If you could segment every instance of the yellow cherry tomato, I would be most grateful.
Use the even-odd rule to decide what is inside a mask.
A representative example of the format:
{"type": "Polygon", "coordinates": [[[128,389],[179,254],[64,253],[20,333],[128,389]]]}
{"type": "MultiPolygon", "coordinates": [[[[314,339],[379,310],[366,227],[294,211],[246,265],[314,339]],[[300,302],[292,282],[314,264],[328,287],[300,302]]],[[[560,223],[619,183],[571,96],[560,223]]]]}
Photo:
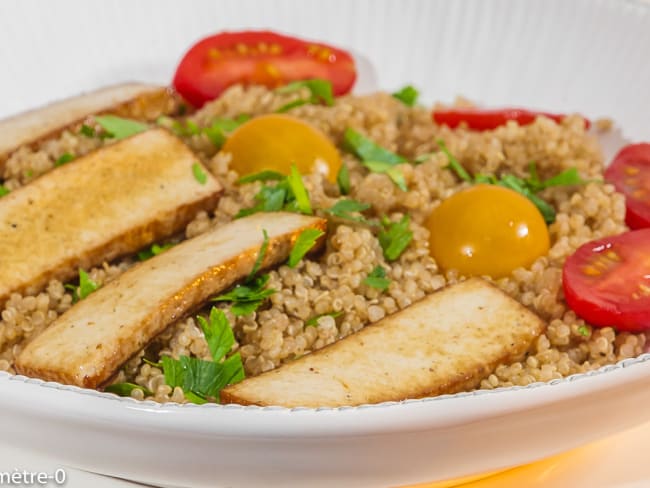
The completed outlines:
{"type": "Polygon", "coordinates": [[[335,146],[321,131],[309,124],[292,116],[281,114],[270,114],[253,118],[238,128],[229,136],[221,150],[232,154],[231,167],[242,176],[270,169],[288,175],[294,162],[302,174],[319,172],[332,182],[336,181],[336,176],[341,165],[341,157],[335,146]]]}
{"type": "Polygon", "coordinates": [[[486,185],[478,185],[457,193],[442,202],[432,213],[427,222],[430,233],[430,253],[443,270],[455,269],[465,276],[488,275],[494,278],[499,278],[507,275],[517,268],[529,266],[539,257],[546,254],[549,250],[550,240],[547,227],[541,214],[532,202],[515,191],[498,186],[486,185]]]}

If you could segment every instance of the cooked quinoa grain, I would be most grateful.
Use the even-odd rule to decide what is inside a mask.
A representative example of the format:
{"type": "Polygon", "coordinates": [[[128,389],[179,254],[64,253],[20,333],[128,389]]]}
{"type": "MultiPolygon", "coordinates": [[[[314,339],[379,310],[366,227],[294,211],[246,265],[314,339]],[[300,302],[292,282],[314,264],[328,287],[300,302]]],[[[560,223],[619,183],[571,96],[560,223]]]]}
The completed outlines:
{"type": "MultiPolygon", "coordinates": [[[[340,97],[333,107],[302,105],[289,113],[317,126],[340,147],[344,130],[350,126],[378,144],[411,160],[426,154],[423,163],[399,165],[410,191],[403,193],[385,174],[369,173],[357,159],[341,150],[344,164],[349,168],[352,198],[372,205],[364,217],[374,220],[385,214],[394,223],[409,214],[413,240],[396,261],[387,262],[372,226],[331,218],[324,253],[305,258],[293,269],[285,265],[270,271],[269,287],[277,290],[262,307],[248,316],[235,317],[226,305],[221,305],[231,323],[237,341],[232,350],[240,352],[247,375],[257,375],[323,347],[408,306],[443,287],[465,279],[455,271],[441,272],[429,252],[426,218],[441,201],[468,186],[447,169],[448,159],[439,151],[435,140],[441,139],[470,173],[526,175],[530,161],[535,161],[542,179],[574,166],[590,183],[580,186],[548,188],[540,195],[557,209],[557,219],[549,228],[551,247],[547,255],[537,259],[530,267],[518,269],[494,283],[547,321],[548,327],[521,362],[500,365],[483,379],[480,387],[486,389],[550,380],[590,370],[641,354],[646,348],[647,334],[618,333],[613,328],[592,328],[567,308],[562,295],[562,264],[584,242],[625,231],[625,201],[610,185],[595,182],[602,178],[603,162],[597,142],[586,133],[580,117],[567,117],[560,125],[544,117],[523,128],[512,122],[492,131],[476,132],[433,125],[428,109],[407,107],[386,93],[340,97]],[[384,267],[390,284],[384,292],[363,282],[376,266],[384,267]]],[[[183,390],[166,386],[162,369],[155,366],[160,357],[186,355],[210,360],[210,353],[198,322],[190,316],[175,323],[121,368],[113,381],[137,383],[154,394],[147,398],[162,402],[186,402],[183,390]]],[[[0,369],[13,373],[13,361],[23,346],[72,305],[72,292],[54,280],[36,295],[13,294],[0,311],[0,369]]],[[[230,154],[217,151],[203,134],[184,137],[226,189],[213,212],[200,212],[176,240],[197,236],[232,219],[242,209],[252,207],[261,183],[237,184],[239,176],[230,166],[230,154]]],[[[0,183],[13,190],[52,169],[57,158],[66,153],[81,155],[107,142],[68,131],[35,149],[21,148],[8,159],[0,183]]],[[[208,126],[214,118],[269,113],[306,93],[279,94],[262,87],[233,87],[189,118],[200,127],[208,126]]],[[[341,198],[338,188],[317,173],[302,178],[315,209],[329,208],[341,198]]],[[[91,278],[101,286],[135,263],[129,257],[88,271],[91,278]]],[[[133,390],[132,397],[145,400],[143,390],[133,390]]]]}

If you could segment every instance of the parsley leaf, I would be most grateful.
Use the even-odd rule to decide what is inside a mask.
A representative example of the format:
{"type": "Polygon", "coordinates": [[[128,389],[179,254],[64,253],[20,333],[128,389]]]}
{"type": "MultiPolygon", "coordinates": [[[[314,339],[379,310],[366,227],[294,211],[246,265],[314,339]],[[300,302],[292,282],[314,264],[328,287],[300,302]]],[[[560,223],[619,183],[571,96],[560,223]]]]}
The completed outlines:
{"type": "Polygon", "coordinates": [[[418,165],[423,163],[427,161],[431,158],[431,156],[435,154],[434,152],[428,152],[430,153],[425,153],[418,156],[413,160],[413,164],[418,165]]]}
{"type": "Polygon", "coordinates": [[[395,165],[407,162],[405,158],[386,149],[378,145],[358,132],[348,127],[344,133],[344,143],[347,148],[360,159],[365,162],[368,161],[387,163],[391,165],[395,165]]]}
{"type": "Polygon", "coordinates": [[[320,318],[328,316],[335,318],[337,318],[342,315],[343,315],[344,311],[339,311],[337,312],[330,312],[317,315],[307,320],[304,325],[307,326],[318,326],[318,322],[320,318]]]}
{"type": "Polygon", "coordinates": [[[353,213],[362,212],[370,208],[369,204],[350,199],[338,200],[331,208],[323,210],[327,213],[335,217],[347,220],[363,223],[368,223],[368,221],[362,216],[353,215],[353,213]]]}
{"type": "Polygon", "coordinates": [[[313,214],[309,198],[308,193],[303,183],[302,178],[295,164],[292,164],[290,174],[286,179],[295,198],[297,209],[302,213],[308,215],[313,214]]]}
{"type": "Polygon", "coordinates": [[[154,394],[150,390],[140,385],[125,382],[123,383],[118,383],[112,384],[103,389],[104,391],[116,394],[123,397],[130,397],[133,390],[141,390],[145,396],[151,396],[154,394]]]}
{"type": "Polygon", "coordinates": [[[449,161],[447,168],[452,169],[456,174],[460,178],[465,181],[472,182],[472,178],[462,165],[458,161],[452,153],[448,149],[445,144],[444,140],[438,140],[436,142],[441,151],[446,155],[449,161]]]}
{"type": "Polygon", "coordinates": [[[267,273],[255,279],[251,282],[244,284],[238,285],[229,292],[212,298],[211,301],[218,302],[232,302],[231,311],[236,316],[240,316],[247,315],[257,310],[268,297],[274,294],[276,290],[269,288],[265,288],[270,278],[267,273]]]}
{"type": "Polygon", "coordinates": [[[269,181],[276,181],[284,179],[286,176],[278,172],[269,170],[265,170],[257,173],[252,174],[239,178],[237,181],[238,184],[244,184],[253,182],[258,181],[264,182],[269,181]]]}
{"type": "Polygon", "coordinates": [[[294,268],[316,243],[319,238],[325,234],[322,230],[318,229],[310,228],[302,231],[296,240],[290,254],[288,261],[288,267],[294,268]]]}
{"type": "Polygon", "coordinates": [[[220,391],[226,386],[244,380],[244,372],[240,354],[237,352],[222,362],[220,362],[230,350],[235,342],[233,332],[223,312],[213,307],[207,322],[201,317],[197,317],[206,337],[214,361],[207,361],[197,358],[185,356],[180,356],[178,360],[165,355],[161,358],[161,362],[166,384],[173,388],[177,386],[182,387],[187,399],[194,403],[205,403],[209,397],[218,400],[220,391]]]}
{"type": "Polygon", "coordinates": [[[224,312],[216,307],[212,307],[209,315],[208,320],[200,316],[196,316],[203,332],[214,362],[220,362],[232,348],[235,342],[234,335],[227,318],[224,312]]]}
{"type": "Polygon", "coordinates": [[[544,181],[540,181],[538,176],[535,162],[531,162],[529,165],[529,170],[530,176],[526,179],[524,181],[527,187],[534,192],[538,192],[547,188],[555,186],[566,186],[584,184],[588,182],[582,179],[575,167],[570,168],[544,181]]]}
{"type": "Polygon", "coordinates": [[[245,115],[241,115],[234,119],[222,118],[213,120],[211,125],[209,127],[205,127],[202,131],[218,150],[224,144],[229,134],[232,132],[245,122],[249,120],[251,116],[245,115]]]}
{"type": "Polygon", "coordinates": [[[392,280],[386,278],[386,269],[379,265],[373,269],[363,281],[363,283],[373,288],[383,291],[387,290],[392,280]]]}
{"type": "Polygon", "coordinates": [[[293,108],[306,104],[318,104],[322,103],[328,106],[334,105],[334,99],[332,85],[329,80],[319,79],[311,79],[292,82],[284,86],[277,89],[276,92],[282,94],[292,93],[306,87],[310,93],[309,99],[303,99],[295,100],[284,105],[275,111],[279,113],[285,112],[293,108]]]}
{"type": "Polygon", "coordinates": [[[251,282],[260,269],[263,263],[265,257],[268,250],[269,242],[269,237],[266,229],[263,229],[263,241],[253,266],[250,273],[246,279],[246,282],[251,282]]]}
{"type": "Polygon", "coordinates": [[[348,195],[350,192],[351,185],[350,181],[349,170],[346,164],[342,164],[337,174],[337,182],[341,195],[348,195]]]}
{"type": "Polygon", "coordinates": [[[402,219],[398,222],[391,222],[386,216],[382,220],[382,229],[377,236],[384,253],[385,258],[390,261],[396,260],[409,245],[413,237],[413,232],[409,229],[410,219],[408,215],[404,215],[402,219]]]}
{"type": "Polygon", "coordinates": [[[10,193],[10,190],[4,186],[5,185],[0,184],[0,197],[2,197],[10,193]]]}
{"type": "Polygon", "coordinates": [[[83,124],[80,129],[79,133],[87,137],[91,138],[95,136],[95,130],[93,127],[86,125],[88,124],[83,124]]]}
{"type": "Polygon", "coordinates": [[[166,251],[175,245],[171,243],[162,245],[154,244],[149,248],[141,251],[137,254],[139,261],[145,261],[166,251]]]}
{"type": "Polygon", "coordinates": [[[88,273],[86,273],[83,269],[79,269],[79,287],[67,283],[64,287],[72,291],[73,293],[73,304],[80,300],[84,299],[99,288],[99,285],[89,277],[88,273]]]}
{"type": "Polygon", "coordinates": [[[393,97],[400,101],[405,105],[409,107],[413,107],[416,103],[419,96],[419,93],[417,89],[410,85],[407,85],[398,91],[392,94],[393,97]]]}
{"type": "Polygon", "coordinates": [[[61,166],[75,159],[74,155],[69,153],[65,153],[62,155],[55,161],[54,166],[57,167],[61,166]]]}
{"type": "Polygon", "coordinates": [[[192,171],[195,178],[201,185],[205,185],[207,183],[208,177],[201,165],[197,162],[192,165],[192,171]]]}
{"type": "Polygon", "coordinates": [[[101,126],[103,130],[107,133],[108,137],[120,140],[145,131],[149,128],[147,125],[133,120],[119,117],[112,115],[106,115],[102,116],[94,116],[95,121],[101,126]]]}
{"type": "Polygon", "coordinates": [[[583,336],[586,337],[587,337],[590,335],[590,331],[588,326],[584,325],[582,325],[578,327],[578,333],[583,336]]]}
{"type": "Polygon", "coordinates": [[[496,184],[503,187],[508,188],[517,192],[529,199],[539,210],[547,224],[551,224],[555,221],[556,215],[555,209],[549,204],[530,190],[526,185],[525,181],[513,175],[503,175],[500,180],[498,180],[496,184]]]}
{"type": "MultiPolygon", "coordinates": [[[[255,206],[246,209],[242,209],[236,214],[235,218],[239,218],[259,212],[271,212],[283,210],[293,212],[304,213],[310,215],[313,213],[308,193],[302,181],[302,178],[295,165],[292,165],[290,175],[282,178],[275,186],[263,186],[255,196],[255,200],[258,202],[255,206]]],[[[274,177],[274,172],[270,172],[272,177],[274,177]]]]}
{"type": "Polygon", "coordinates": [[[366,161],[362,164],[371,171],[371,172],[385,174],[392,180],[394,184],[404,192],[408,191],[404,175],[400,170],[389,163],[382,162],[376,161],[366,161]]]}

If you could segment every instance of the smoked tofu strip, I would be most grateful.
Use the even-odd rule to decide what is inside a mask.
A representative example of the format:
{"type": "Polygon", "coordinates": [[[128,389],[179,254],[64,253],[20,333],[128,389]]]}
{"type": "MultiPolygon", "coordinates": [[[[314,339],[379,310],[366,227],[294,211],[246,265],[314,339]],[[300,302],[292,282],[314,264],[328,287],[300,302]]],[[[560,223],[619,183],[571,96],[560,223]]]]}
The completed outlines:
{"type": "Polygon", "coordinates": [[[198,159],[181,141],[163,129],[155,129],[140,134],[95,151],[51,171],[31,183],[0,198],[0,305],[12,291],[34,293],[54,278],[66,280],[76,275],[78,268],[87,268],[132,252],[183,229],[199,210],[215,208],[222,187],[204,168],[207,180],[203,185],[193,175],[192,167],[198,159]]]}
{"type": "Polygon", "coordinates": [[[95,388],[107,381],[121,365],[173,322],[181,318],[213,295],[221,292],[250,273],[263,243],[263,230],[268,231],[269,245],[262,266],[268,267],[286,260],[299,234],[307,228],[326,229],[326,220],[289,213],[255,214],[235,221],[184,242],[157,256],[133,267],[71,308],[25,348],[16,360],[17,371],[22,374],[84,387],[95,388]]]}
{"type": "Polygon", "coordinates": [[[169,89],[160,86],[141,83],[126,83],[107,87],[91,92],[59,101],[0,121],[0,171],[4,162],[11,153],[23,145],[33,145],[45,138],[56,136],[65,129],[78,123],[91,115],[109,112],[126,117],[136,117],[140,119],[149,119],[148,114],[159,114],[168,112],[167,107],[172,105],[172,94],[169,89]]]}
{"type": "Polygon", "coordinates": [[[331,345],[271,371],[228,387],[221,392],[221,402],[248,405],[298,407],[341,407],[425,397],[474,389],[499,364],[519,361],[546,326],[539,317],[495,287],[477,278],[448,287],[407,308],[331,345]]]}

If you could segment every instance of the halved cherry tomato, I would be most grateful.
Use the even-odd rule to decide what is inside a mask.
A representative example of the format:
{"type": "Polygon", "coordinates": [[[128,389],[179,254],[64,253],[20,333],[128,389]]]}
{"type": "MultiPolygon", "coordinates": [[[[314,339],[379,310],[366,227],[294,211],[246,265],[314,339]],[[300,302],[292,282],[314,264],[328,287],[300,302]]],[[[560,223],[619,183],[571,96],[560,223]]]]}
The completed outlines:
{"type": "Polygon", "coordinates": [[[516,268],[529,266],[539,257],[548,252],[550,239],[546,224],[540,212],[530,200],[513,190],[493,185],[477,185],[461,191],[446,199],[432,212],[426,224],[430,231],[430,253],[437,263],[444,271],[455,269],[465,276],[489,275],[495,278],[506,276],[516,268]]]}
{"type": "Polygon", "coordinates": [[[347,52],[319,42],[306,41],[268,31],[243,31],[241,32],[225,32],[205,38],[190,48],[181,61],[176,71],[173,82],[174,87],[184,98],[197,107],[215,98],[231,85],[242,83],[246,85],[257,84],[273,87],[277,87],[292,81],[318,78],[332,81],[334,95],[341,95],[350,91],[356,79],[356,71],[353,57],[347,52]]]}
{"type": "Polygon", "coordinates": [[[642,229],[593,241],[585,244],[566,260],[563,269],[563,285],[566,302],[580,317],[595,326],[612,326],[620,330],[637,332],[650,329],[650,229],[642,229]]]}
{"type": "MultiPolygon", "coordinates": [[[[559,123],[567,116],[563,114],[556,114],[526,110],[527,109],[515,108],[485,109],[476,108],[454,108],[442,110],[434,110],[432,114],[433,121],[441,125],[446,125],[452,129],[457,127],[464,121],[470,129],[481,131],[486,130],[491,130],[506,124],[507,121],[514,120],[520,125],[527,125],[532,123],[538,116],[542,115],[552,119],[559,123]]],[[[585,128],[588,129],[591,124],[589,120],[585,118],[585,128]]]]}
{"type": "Polygon", "coordinates": [[[650,143],[640,143],[626,146],[615,157],[613,161],[604,174],[606,180],[614,185],[618,191],[626,195],[626,224],[633,229],[650,227],[650,143]]]}
{"type": "Polygon", "coordinates": [[[253,118],[236,129],[228,138],[222,148],[223,151],[231,154],[230,167],[243,176],[266,170],[272,170],[288,175],[293,163],[302,174],[318,172],[334,183],[341,164],[341,158],[337,149],[327,136],[315,127],[302,120],[286,114],[268,114],[253,118]]]}

